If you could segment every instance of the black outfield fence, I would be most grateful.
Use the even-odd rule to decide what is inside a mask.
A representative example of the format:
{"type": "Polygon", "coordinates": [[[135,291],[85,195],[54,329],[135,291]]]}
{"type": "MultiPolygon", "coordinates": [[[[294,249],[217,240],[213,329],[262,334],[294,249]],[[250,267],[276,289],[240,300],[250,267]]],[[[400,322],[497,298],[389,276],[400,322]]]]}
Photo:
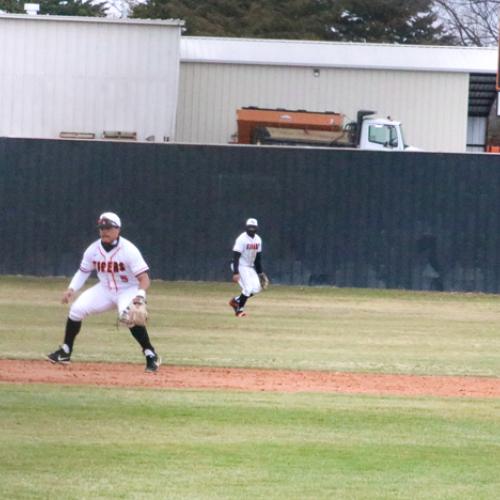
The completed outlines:
{"type": "Polygon", "coordinates": [[[234,146],[169,145],[1,138],[0,143],[0,238],[3,248],[0,266],[1,274],[70,275],[77,269],[83,250],[96,237],[95,220],[102,211],[115,211],[123,218],[123,234],[138,245],[150,265],[152,277],[173,280],[228,280],[232,244],[247,217],[259,218],[264,245],[263,264],[274,282],[289,284],[500,292],[500,155],[414,153],[234,146]]]}

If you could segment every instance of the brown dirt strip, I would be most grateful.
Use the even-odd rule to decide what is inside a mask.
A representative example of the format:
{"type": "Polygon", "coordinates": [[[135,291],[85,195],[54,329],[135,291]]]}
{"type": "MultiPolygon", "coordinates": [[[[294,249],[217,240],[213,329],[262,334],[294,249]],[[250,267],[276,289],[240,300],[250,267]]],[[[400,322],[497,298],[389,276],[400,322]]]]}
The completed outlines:
{"type": "Polygon", "coordinates": [[[421,396],[496,398],[500,398],[500,378],[457,376],[425,376],[314,371],[300,371],[265,369],[194,367],[163,365],[158,373],[152,374],[144,373],[142,365],[118,363],[76,363],[66,366],[54,365],[42,360],[14,360],[0,359],[0,383],[30,383],[72,385],[90,385],[108,387],[145,387],[154,388],[259,391],[290,392],[318,392],[421,396]]]}

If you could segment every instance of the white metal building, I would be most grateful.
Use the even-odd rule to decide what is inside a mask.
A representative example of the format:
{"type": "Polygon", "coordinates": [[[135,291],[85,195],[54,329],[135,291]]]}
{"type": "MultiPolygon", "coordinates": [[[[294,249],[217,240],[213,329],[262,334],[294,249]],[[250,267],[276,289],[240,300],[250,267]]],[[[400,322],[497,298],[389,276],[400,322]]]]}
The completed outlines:
{"type": "Polygon", "coordinates": [[[122,20],[106,18],[12,15],[0,14],[0,136],[55,138],[62,132],[89,133],[100,139],[105,131],[136,134],[137,139],[161,141],[174,137],[179,77],[179,57],[181,29],[184,23],[178,20],[122,20]]]}
{"type": "Polygon", "coordinates": [[[192,143],[229,143],[236,131],[236,109],[245,106],[339,112],[354,120],[358,109],[370,109],[403,122],[407,142],[428,151],[448,151],[483,150],[488,114],[495,99],[496,48],[443,47],[197,37],[181,37],[182,20],[145,20],[0,14],[0,136],[56,138],[63,132],[86,133],[102,139],[104,132],[131,133],[133,138],[157,142],[174,141],[192,143]]]}
{"type": "Polygon", "coordinates": [[[181,75],[176,140],[201,143],[228,143],[236,130],[236,110],[243,106],[339,112],[354,120],[358,109],[370,109],[403,122],[407,142],[429,151],[462,152],[471,141],[479,147],[483,128],[483,142],[487,112],[474,112],[474,80],[485,75],[489,107],[494,97],[494,76],[496,72],[497,52],[495,48],[442,47],[271,40],[258,40],[204,37],[181,37],[181,75]]]}

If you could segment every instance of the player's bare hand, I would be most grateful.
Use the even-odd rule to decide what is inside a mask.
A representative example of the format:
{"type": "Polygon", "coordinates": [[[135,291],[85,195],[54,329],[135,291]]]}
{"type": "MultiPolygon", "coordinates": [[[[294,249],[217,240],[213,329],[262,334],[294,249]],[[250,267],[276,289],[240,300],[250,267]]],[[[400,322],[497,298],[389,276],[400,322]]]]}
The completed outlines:
{"type": "Polygon", "coordinates": [[[69,288],[63,294],[61,301],[64,304],[68,304],[72,299],[75,293],[73,289],[69,288]]]}
{"type": "Polygon", "coordinates": [[[232,280],[234,283],[238,283],[240,279],[240,275],[239,274],[235,274],[232,276],[232,280]]]}

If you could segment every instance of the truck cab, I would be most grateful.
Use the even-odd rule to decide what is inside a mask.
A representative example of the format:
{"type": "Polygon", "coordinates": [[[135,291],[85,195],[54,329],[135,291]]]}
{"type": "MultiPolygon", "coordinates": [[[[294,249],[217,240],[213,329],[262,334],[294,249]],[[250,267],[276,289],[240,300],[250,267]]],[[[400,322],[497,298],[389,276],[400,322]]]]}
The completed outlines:
{"type": "Polygon", "coordinates": [[[362,119],[358,147],[365,150],[402,150],[406,149],[401,123],[390,119],[374,118],[366,117],[362,119]]]}

